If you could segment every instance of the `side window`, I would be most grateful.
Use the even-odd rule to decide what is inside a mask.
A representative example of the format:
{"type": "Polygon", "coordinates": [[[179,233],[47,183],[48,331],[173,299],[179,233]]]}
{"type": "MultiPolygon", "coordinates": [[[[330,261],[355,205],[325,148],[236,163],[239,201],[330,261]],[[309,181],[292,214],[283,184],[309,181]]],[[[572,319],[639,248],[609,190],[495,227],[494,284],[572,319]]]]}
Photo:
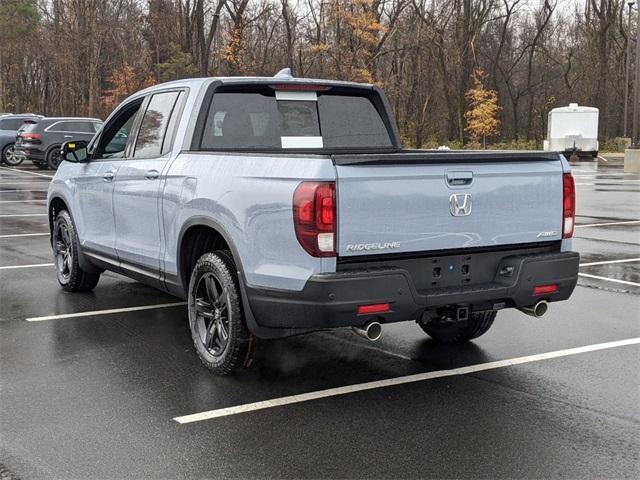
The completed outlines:
{"type": "Polygon", "coordinates": [[[134,154],[134,158],[156,158],[162,155],[163,145],[170,117],[180,92],[168,92],[153,95],[149,103],[141,122],[136,142],[134,154]]]}
{"type": "Polygon", "coordinates": [[[91,124],[93,129],[92,131],[93,133],[97,133],[99,131],[103,124],[102,122],[94,122],[91,124]]]}
{"type": "Polygon", "coordinates": [[[71,127],[70,122],[66,122],[62,121],[60,122],[54,123],[54,124],[50,126],[48,131],[55,132],[69,132],[73,131],[71,127]]]}
{"type": "Polygon", "coordinates": [[[142,103],[142,99],[138,99],[122,107],[120,111],[107,123],[103,129],[98,142],[92,154],[92,159],[111,158],[124,158],[129,137],[142,103]]]}
{"type": "Polygon", "coordinates": [[[60,132],[83,133],[95,133],[92,123],[88,121],[61,121],[54,124],[50,127],[49,131],[54,132],[60,132]]]}
{"type": "Polygon", "coordinates": [[[165,136],[164,142],[163,142],[161,154],[163,155],[170,151],[173,145],[179,121],[182,116],[182,113],[186,97],[186,93],[181,90],[172,112],[165,136]]]}
{"type": "Polygon", "coordinates": [[[90,133],[95,133],[94,126],[93,128],[93,123],[88,121],[82,121],[80,122],[69,122],[73,132],[90,133]]]}

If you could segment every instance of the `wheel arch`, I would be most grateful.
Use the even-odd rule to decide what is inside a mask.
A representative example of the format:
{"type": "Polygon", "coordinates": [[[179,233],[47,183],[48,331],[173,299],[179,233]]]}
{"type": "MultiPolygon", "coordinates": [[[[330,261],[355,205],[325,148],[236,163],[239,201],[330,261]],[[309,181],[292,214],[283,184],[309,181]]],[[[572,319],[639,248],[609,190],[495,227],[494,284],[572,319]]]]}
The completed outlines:
{"type": "Polygon", "coordinates": [[[51,145],[46,149],[45,159],[48,159],[48,155],[50,154],[52,150],[57,149],[55,148],[59,149],[63,146],[60,144],[55,143],[51,145]]]}
{"type": "MultiPolygon", "coordinates": [[[[231,252],[236,266],[243,309],[248,328],[256,337],[265,339],[272,338],[279,338],[306,332],[301,330],[265,327],[259,324],[253,313],[246,288],[246,281],[242,264],[242,259],[231,237],[221,224],[209,217],[197,216],[191,218],[183,224],[178,238],[176,259],[178,279],[182,287],[183,299],[188,297],[188,286],[191,272],[188,265],[185,265],[182,255],[188,245],[185,241],[189,232],[195,232],[197,228],[208,230],[219,236],[231,252]]],[[[193,257],[198,256],[194,252],[193,257]]],[[[196,258],[192,265],[195,265],[196,258]]]]}
{"type": "MultiPolygon", "coordinates": [[[[54,227],[54,222],[57,215],[60,211],[65,210],[68,212],[77,234],[77,227],[73,215],[69,206],[71,204],[59,194],[55,194],[49,199],[47,207],[49,230],[49,235],[50,243],[52,246],[54,227]]],[[[102,273],[104,269],[97,267],[93,264],[90,261],[84,254],[79,245],[78,250],[78,260],[82,269],[90,273],[102,273]]]]}
{"type": "Polygon", "coordinates": [[[44,159],[45,163],[50,167],[49,162],[49,158],[52,152],[57,149],[60,150],[62,146],[62,144],[60,144],[54,143],[47,148],[45,152],[44,159]]]}
{"type": "Polygon", "coordinates": [[[230,250],[232,254],[241,283],[244,283],[244,278],[241,259],[237,249],[230,236],[220,224],[211,218],[203,216],[197,216],[189,219],[182,226],[178,239],[176,256],[178,279],[184,291],[187,292],[191,272],[198,258],[204,253],[215,250],[230,250]]]}
{"type": "Polygon", "coordinates": [[[54,221],[58,213],[62,210],[67,210],[71,216],[71,212],[66,201],[60,196],[56,195],[51,198],[48,203],[48,219],[50,232],[50,240],[53,235],[53,227],[54,221]]]}

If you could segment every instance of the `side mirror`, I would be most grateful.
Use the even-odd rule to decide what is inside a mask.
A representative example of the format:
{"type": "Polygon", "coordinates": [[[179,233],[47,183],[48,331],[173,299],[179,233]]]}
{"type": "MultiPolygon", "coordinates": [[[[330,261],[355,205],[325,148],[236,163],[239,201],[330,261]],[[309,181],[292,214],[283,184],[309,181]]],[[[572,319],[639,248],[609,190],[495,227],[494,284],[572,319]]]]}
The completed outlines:
{"type": "Polygon", "coordinates": [[[87,161],[89,156],[87,147],[89,142],[81,140],[77,140],[75,141],[69,141],[64,143],[61,148],[61,151],[63,159],[70,162],[77,163],[83,162],[87,161]]]}

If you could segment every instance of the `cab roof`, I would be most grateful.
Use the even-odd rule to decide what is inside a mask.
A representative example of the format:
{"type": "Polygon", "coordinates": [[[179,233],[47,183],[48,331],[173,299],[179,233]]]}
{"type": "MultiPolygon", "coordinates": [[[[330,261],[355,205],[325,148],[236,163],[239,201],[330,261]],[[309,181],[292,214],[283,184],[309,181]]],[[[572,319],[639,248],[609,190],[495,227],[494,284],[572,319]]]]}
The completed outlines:
{"type": "Polygon", "coordinates": [[[215,82],[219,82],[224,85],[261,85],[290,84],[335,86],[370,89],[374,87],[372,84],[337,80],[306,78],[299,78],[291,76],[289,69],[283,69],[273,77],[241,76],[203,77],[178,80],[163,83],[152,86],[138,92],[130,97],[131,98],[145,95],[154,91],[172,87],[188,87],[195,88],[206,84],[208,85],[215,82]]]}

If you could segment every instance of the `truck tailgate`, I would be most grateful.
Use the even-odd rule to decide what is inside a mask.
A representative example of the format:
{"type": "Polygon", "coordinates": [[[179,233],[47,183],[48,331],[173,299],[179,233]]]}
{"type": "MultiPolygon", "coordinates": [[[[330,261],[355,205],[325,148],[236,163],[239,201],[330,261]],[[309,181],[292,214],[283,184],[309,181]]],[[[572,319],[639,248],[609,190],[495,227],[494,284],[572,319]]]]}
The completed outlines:
{"type": "Polygon", "coordinates": [[[439,161],[421,161],[417,154],[407,154],[405,162],[402,154],[375,155],[368,161],[365,155],[334,157],[337,175],[338,255],[347,256],[416,252],[548,242],[561,239],[563,215],[563,168],[559,157],[540,156],[530,161],[516,154],[511,158],[499,154],[493,160],[485,154],[476,162],[473,155],[466,154],[458,160],[446,162],[447,157],[438,155],[439,161]]]}

